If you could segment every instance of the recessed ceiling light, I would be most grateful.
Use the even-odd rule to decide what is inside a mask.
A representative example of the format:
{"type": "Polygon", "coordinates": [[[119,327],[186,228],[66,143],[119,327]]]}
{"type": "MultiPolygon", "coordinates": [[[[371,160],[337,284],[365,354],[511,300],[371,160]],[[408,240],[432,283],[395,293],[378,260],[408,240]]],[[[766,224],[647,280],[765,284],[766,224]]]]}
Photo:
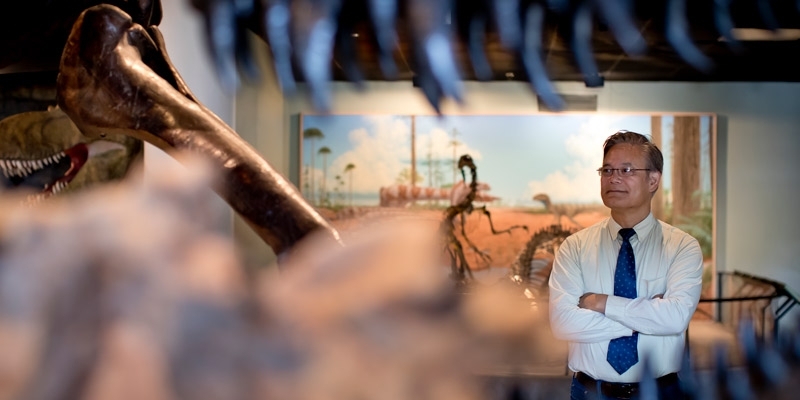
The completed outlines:
{"type": "Polygon", "coordinates": [[[359,33],[352,33],[352,37],[357,38],[359,37],[359,33]]]}
{"type": "MultiPolygon", "coordinates": [[[[785,41],[800,40],[800,29],[780,29],[773,31],[768,29],[746,28],[735,28],[731,30],[731,36],[735,39],[741,41],[785,41]]],[[[718,41],[726,41],[725,37],[720,37],[718,41]]]]}

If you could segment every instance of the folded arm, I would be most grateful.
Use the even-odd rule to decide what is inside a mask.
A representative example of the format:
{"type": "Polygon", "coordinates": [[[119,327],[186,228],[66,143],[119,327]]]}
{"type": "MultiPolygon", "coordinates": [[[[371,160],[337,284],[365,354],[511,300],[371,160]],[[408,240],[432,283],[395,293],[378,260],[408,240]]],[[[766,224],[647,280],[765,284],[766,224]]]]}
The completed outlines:
{"type": "Polygon", "coordinates": [[[622,336],[629,336],[633,333],[632,329],[595,311],[579,307],[580,298],[586,293],[580,268],[577,244],[573,238],[568,238],[560,247],[555,259],[549,282],[550,298],[550,314],[551,328],[555,337],[562,340],[577,342],[597,342],[613,339],[622,336]]]}
{"type": "Polygon", "coordinates": [[[666,290],[662,297],[628,299],[623,297],[615,296],[608,296],[605,306],[605,316],[629,328],[644,334],[655,335],[672,335],[681,333],[687,328],[688,324],[698,305],[702,286],[703,261],[702,252],[696,240],[689,238],[682,243],[668,270],[666,277],[666,290]]]}

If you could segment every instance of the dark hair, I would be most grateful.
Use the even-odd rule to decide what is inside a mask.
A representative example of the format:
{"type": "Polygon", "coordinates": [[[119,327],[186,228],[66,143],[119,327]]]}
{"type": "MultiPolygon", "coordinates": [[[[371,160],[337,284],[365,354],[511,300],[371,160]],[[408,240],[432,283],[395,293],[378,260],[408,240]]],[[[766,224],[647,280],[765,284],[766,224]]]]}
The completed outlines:
{"type": "Polygon", "coordinates": [[[659,173],[663,172],[663,156],[660,150],[648,137],[636,132],[624,130],[620,130],[607,138],[603,146],[604,151],[603,154],[605,157],[612,147],[618,144],[629,144],[640,147],[644,151],[648,163],[647,168],[658,171],[659,173]]]}

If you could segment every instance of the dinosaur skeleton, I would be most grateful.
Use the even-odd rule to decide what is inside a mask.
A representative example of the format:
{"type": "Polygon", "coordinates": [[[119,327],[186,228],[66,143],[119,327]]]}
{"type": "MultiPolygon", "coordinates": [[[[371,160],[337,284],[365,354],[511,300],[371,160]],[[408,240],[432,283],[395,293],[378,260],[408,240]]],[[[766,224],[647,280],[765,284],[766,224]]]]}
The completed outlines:
{"type": "Polygon", "coordinates": [[[451,278],[455,280],[458,285],[466,283],[469,274],[469,280],[473,278],[471,269],[464,252],[464,248],[456,233],[455,219],[460,216],[461,236],[470,249],[486,262],[491,260],[490,255],[482,251],[467,237],[465,229],[465,220],[473,211],[478,211],[487,217],[492,234],[510,233],[515,229],[521,229],[528,230],[527,226],[521,225],[515,225],[503,230],[496,230],[493,224],[490,213],[485,206],[475,207],[473,203],[477,194],[477,169],[470,155],[465,154],[460,157],[457,166],[461,172],[463,181],[467,182],[464,168],[469,168],[471,173],[470,192],[458,203],[450,206],[445,210],[443,219],[440,225],[440,231],[446,242],[446,249],[451,261],[451,278]]]}
{"type": "Polygon", "coordinates": [[[549,264],[540,269],[536,270],[533,267],[534,259],[539,252],[545,252],[554,258],[560,244],[570,235],[576,230],[566,229],[559,225],[555,224],[543,228],[534,233],[526,244],[525,248],[521,251],[510,267],[509,276],[512,282],[528,288],[532,288],[537,294],[547,289],[551,266],[549,264]]]}
{"type": "Polygon", "coordinates": [[[313,231],[325,232],[333,241],[339,241],[338,233],[304,200],[297,189],[278,173],[249,145],[218,117],[197,101],[169,60],[160,34],[156,26],[144,27],[136,23],[118,7],[101,4],[84,11],[76,22],[64,50],[57,82],[60,106],[85,135],[100,137],[112,133],[135,137],[149,142],[168,152],[187,151],[206,157],[220,175],[214,188],[243,218],[279,256],[286,255],[293,245],[313,231]]]}
{"type": "MultiPolygon", "coordinates": [[[[449,200],[450,205],[454,205],[459,203],[464,200],[471,190],[463,181],[459,181],[453,187],[447,188],[440,188],[413,186],[405,184],[399,184],[383,187],[379,189],[380,206],[385,207],[404,207],[415,201],[430,200],[449,200]]],[[[487,193],[491,188],[487,183],[478,182],[475,197],[475,201],[484,202],[491,202],[499,198],[492,196],[487,193]]]]}
{"type": "Polygon", "coordinates": [[[580,228],[584,226],[575,220],[575,216],[582,213],[599,212],[607,213],[608,209],[602,205],[563,203],[553,203],[548,195],[544,193],[540,193],[533,196],[533,200],[541,202],[549,213],[554,215],[556,224],[561,224],[561,218],[564,217],[580,228]]]}

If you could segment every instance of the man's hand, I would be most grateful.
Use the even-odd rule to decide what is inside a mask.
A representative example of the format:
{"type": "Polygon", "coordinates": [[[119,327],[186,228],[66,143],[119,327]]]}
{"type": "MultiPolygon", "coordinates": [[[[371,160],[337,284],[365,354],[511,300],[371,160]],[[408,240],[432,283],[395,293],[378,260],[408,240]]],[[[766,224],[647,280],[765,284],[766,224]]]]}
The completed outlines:
{"type": "Polygon", "coordinates": [[[578,304],[579,308],[587,309],[601,313],[605,314],[605,309],[608,296],[609,295],[592,293],[591,292],[585,294],[581,296],[578,304]]]}

